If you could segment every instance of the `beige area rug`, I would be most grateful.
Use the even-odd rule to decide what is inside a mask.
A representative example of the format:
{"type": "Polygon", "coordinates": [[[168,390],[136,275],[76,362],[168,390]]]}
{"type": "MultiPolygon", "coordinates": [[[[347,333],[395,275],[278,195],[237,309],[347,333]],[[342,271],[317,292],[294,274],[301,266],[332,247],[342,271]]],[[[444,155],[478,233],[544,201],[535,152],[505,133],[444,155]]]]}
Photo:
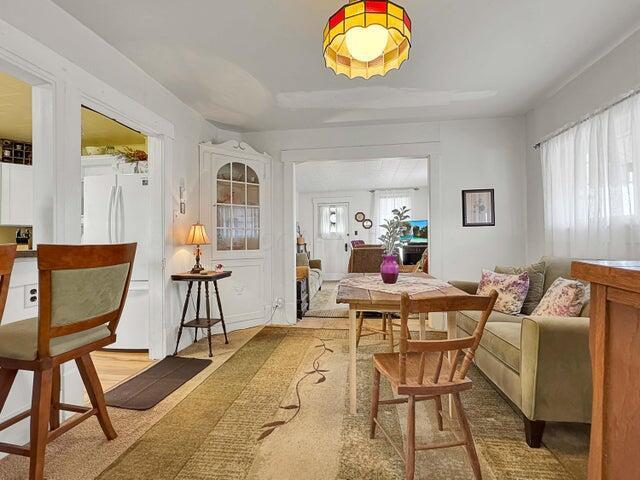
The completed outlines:
{"type": "MultiPolygon", "coordinates": [[[[47,478],[52,479],[207,479],[306,479],[403,479],[403,465],[389,444],[380,436],[374,440],[368,439],[368,415],[371,378],[371,355],[386,346],[374,339],[364,339],[358,353],[359,415],[348,415],[346,405],[348,351],[345,331],[274,327],[266,327],[224,362],[202,373],[197,386],[184,387],[159,405],[155,416],[143,412],[111,411],[121,436],[116,442],[95,442],[100,430],[93,419],[57,439],[47,451],[47,478]]],[[[550,424],[545,437],[545,448],[534,450],[526,447],[520,419],[477,371],[471,371],[475,388],[463,395],[476,439],[485,479],[586,479],[587,434],[584,428],[573,426],[558,428],[550,424]]],[[[418,453],[416,478],[447,479],[472,478],[463,448],[418,453]]],[[[418,435],[421,441],[450,439],[451,432],[437,432],[432,404],[424,402],[419,405],[418,435]]],[[[381,411],[381,420],[397,441],[403,441],[405,406],[390,406],[381,411]]],[[[21,457],[0,462],[0,478],[25,478],[26,462],[21,457]]],[[[390,388],[383,382],[382,397],[391,396],[390,388]]],[[[447,431],[453,429],[453,421],[446,421],[447,431]]]]}
{"type": "MultiPolygon", "coordinates": [[[[118,436],[114,441],[107,442],[95,416],[89,419],[48,444],[45,465],[45,479],[50,480],[87,480],[95,478],[139,439],[155,424],[191,393],[200,384],[222,365],[239,349],[258,333],[262,327],[229,332],[229,344],[225,345],[223,335],[214,335],[213,351],[214,355],[211,365],[153,408],[144,412],[113,408],[109,408],[109,413],[118,436]]],[[[28,458],[12,455],[0,460],[0,480],[23,480],[28,478],[28,458]]],[[[180,352],[180,356],[208,359],[208,348],[206,338],[180,352]]]]}
{"type": "Polygon", "coordinates": [[[336,299],[338,282],[334,282],[324,281],[322,287],[322,288],[311,300],[309,310],[303,317],[324,318],[348,318],[348,305],[338,304],[336,303],[336,299]]]}

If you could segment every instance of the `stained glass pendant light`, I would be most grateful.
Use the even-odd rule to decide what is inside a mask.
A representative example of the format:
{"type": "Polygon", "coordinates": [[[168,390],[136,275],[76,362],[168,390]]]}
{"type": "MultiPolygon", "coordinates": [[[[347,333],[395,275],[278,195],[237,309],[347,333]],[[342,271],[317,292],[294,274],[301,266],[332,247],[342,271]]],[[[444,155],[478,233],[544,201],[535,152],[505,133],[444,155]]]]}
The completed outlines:
{"type": "Polygon", "coordinates": [[[361,77],[367,79],[375,75],[385,76],[390,70],[397,69],[408,59],[411,45],[411,21],[405,9],[387,0],[352,0],[330,18],[324,32],[324,53],[326,66],[338,74],[343,74],[350,78],[361,77]]]}

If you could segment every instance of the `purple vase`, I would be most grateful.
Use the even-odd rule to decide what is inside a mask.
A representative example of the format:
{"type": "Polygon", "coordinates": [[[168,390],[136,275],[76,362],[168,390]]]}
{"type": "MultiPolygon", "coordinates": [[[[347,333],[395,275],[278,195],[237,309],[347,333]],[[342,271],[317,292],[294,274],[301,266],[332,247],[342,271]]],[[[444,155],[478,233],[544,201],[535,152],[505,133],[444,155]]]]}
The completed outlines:
{"type": "Polygon", "coordinates": [[[395,284],[397,281],[399,273],[399,265],[397,259],[395,255],[384,255],[382,263],[380,267],[380,271],[382,279],[385,284],[395,284]]]}

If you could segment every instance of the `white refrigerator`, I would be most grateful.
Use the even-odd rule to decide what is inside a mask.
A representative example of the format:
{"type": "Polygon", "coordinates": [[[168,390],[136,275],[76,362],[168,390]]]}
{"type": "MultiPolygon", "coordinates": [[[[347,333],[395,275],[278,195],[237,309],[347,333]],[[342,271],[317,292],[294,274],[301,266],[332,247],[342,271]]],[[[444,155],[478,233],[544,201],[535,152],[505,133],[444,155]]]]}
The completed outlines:
{"type": "Polygon", "coordinates": [[[148,246],[150,209],[149,180],[147,174],[113,174],[104,175],[91,175],[83,177],[83,219],[82,244],[108,244],[137,242],[137,249],[127,301],[117,331],[117,342],[109,348],[138,350],[149,348],[149,298],[147,244],[148,246]]]}

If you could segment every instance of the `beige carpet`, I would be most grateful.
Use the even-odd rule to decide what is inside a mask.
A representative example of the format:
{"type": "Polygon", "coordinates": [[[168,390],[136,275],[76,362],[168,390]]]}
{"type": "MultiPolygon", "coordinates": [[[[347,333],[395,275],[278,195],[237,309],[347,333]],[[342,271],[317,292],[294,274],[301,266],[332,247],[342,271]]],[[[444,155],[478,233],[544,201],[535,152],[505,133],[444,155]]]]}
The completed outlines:
{"type": "MultiPolygon", "coordinates": [[[[403,466],[384,438],[369,440],[367,416],[371,378],[371,354],[385,346],[373,338],[364,339],[359,352],[359,415],[348,415],[346,407],[348,350],[345,331],[266,327],[248,342],[253,332],[236,332],[231,344],[246,342],[231,358],[217,345],[220,353],[213,366],[148,413],[111,410],[119,438],[110,444],[103,440],[96,421],[92,420],[62,436],[49,447],[47,458],[47,478],[52,479],[244,479],[401,479],[403,466]]],[[[531,450],[524,444],[521,420],[480,375],[473,371],[474,390],[463,395],[476,439],[484,475],[488,479],[585,479],[587,434],[583,427],[550,425],[545,438],[545,448],[531,450]]],[[[418,454],[416,478],[445,479],[472,478],[464,451],[459,448],[418,454]]],[[[418,434],[421,440],[449,437],[434,430],[433,410],[425,401],[419,408],[418,434]]],[[[381,419],[395,438],[402,442],[405,408],[393,406],[381,411],[381,419]]],[[[13,457],[0,463],[0,478],[25,478],[26,459],[13,457]]],[[[392,395],[383,381],[383,397],[392,395]]],[[[192,352],[197,355],[202,346],[195,345],[192,352]]]]}
{"type": "Polygon", "coordinates": [[[336,302],[337,288],[338,282],[330,282],[328,281],[323,283],[322,288],[311,300],[309,310],[303,317],[324,318],[348,318],[348,305],[337,304],[336,302]]]}
{"type": "MultiPolygon", "coordinates": [[[[185,398],[239,349],[258,333],[262,327],[258,327],[229,333],[229,344],[225,345],[223,335],[214,335],[214,357],[211,365],[152,409],[143,412],[109,408],[109,413],[119,438],[111,442],[107,442],[95,417],[91,418],[58,438],[47,446],[45,466],[45,479],[50,480],[89,480],[97,476],[149,430],[155,424],[185,398]]],[[[23,457],[12,455],[0,460],[0,480],[25,480],[28,476],[29,459],[23,457]]],[[[208,358],[208,348],[206,338],[180,352],[181,355],[199,358],[208,358]]]]}

